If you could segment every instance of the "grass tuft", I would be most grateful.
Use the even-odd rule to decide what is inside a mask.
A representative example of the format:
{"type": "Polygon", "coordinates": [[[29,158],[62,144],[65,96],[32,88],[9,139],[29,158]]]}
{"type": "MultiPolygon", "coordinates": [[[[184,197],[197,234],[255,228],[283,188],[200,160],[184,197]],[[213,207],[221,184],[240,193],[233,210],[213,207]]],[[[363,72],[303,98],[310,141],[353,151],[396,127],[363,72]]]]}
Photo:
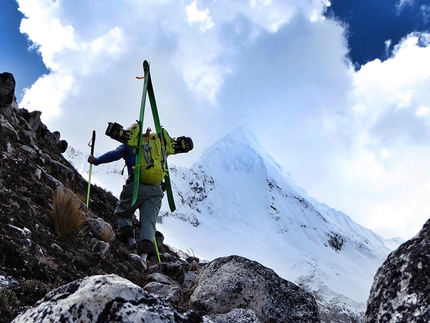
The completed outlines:
{"type": "Polygon", "coordinates": [[[75,197],[71,191],[65,190],[57,190],[54,195],[53,208],[51,214],[54,226],[55,231],[60,238],[64,238],[74,231],[78,229],[82,224],[86,220],[83,214],[80,210],[80,205],[79,200],[75,197]]]}

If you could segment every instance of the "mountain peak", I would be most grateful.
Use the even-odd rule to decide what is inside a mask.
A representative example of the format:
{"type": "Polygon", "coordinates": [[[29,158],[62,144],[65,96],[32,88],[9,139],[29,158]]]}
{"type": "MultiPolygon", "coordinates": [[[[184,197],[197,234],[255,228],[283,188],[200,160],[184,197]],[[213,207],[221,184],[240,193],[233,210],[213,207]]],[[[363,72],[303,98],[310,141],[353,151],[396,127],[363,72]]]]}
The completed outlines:
{"type": "Polygon", "coordinates": [[[253,132],[249,129],[242,125],[240,125],[235,128],[223,138],[218,141],[230,141],[231,143],[240,144],[248,144],[252,145],[253,143],[257,143],[256,137],[255,136],[253,132]]]}
{"type": "Polygon", "coordinates": [[[234,171],[254,173],[258,171],[262,171],[267,178],[269,168],[274,168],[281,172],[281,167],[267,153],[260,144],[257,138],[252,131],[245,127],[240,125],[222,138],[217,141],[210,147],[206,149],[202,157],[197,163],[202,167],[209,167],[213,172],[217,169],[230,172],[234,171]]]}
{"type": "Polygon", "coordinates": [[[239,126],[205,150],[201,158],[189,169],[176,170],[171,174],[177,196],[177,210],[173,214],[163,213],[162,227],[169,232],[169,237],[184,249],[188,245],[194,245],[196,253],[208,259],[217,257],[226,252],[244,255],[267,264],[285,277],[305,280],[307,285],[323,289],[327,287],[334,293],[341,294],[357,302],[365,302],[372,277],[389,250],[384,244],[383,239],[352,221],[348,216],[321,203],[312,198],[283,172],[278,164],[269,156],[253,134],[243,126],[239,126]],[[205,236],[205,247],[201,248],[197,246],[200,238],[205,236]],[[284,259],[280,260],[278,256],[288,254],[284,259]],[[188,221],[191,226],[187,228],[184,221],[188,221]],[[215,229],[214,239],[210,238],[215,229]]]}

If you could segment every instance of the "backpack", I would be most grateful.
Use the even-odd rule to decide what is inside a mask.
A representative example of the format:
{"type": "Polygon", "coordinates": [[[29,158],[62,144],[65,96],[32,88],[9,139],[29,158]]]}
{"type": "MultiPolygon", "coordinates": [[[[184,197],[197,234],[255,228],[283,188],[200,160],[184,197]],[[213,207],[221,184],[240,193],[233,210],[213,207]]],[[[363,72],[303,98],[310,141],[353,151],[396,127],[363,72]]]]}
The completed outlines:
{"type": "Polygon", "coordinates": [[[139,169],[139,181],[144,184],[153,185],[159,185],[166,175],[168,175],[167,162],[167,156],[174,154],[187,152],[193,149],[193,143],[191,138],[183,136],[176,139],[172,138],[164,128],[162,128],[162,134],[152,133],[149,127],[144,134],[142,131],[142,147],[138,145],[139,141],[140,123],[136,122],[127,129],[125,131],[120,124],[114,123],[109,123],[106,135],[125,144],[133,149],[136,155],[141,147],[142,149],[142,155],[140,161],[140,165],[134,165],[133,170],[139,169]]]}

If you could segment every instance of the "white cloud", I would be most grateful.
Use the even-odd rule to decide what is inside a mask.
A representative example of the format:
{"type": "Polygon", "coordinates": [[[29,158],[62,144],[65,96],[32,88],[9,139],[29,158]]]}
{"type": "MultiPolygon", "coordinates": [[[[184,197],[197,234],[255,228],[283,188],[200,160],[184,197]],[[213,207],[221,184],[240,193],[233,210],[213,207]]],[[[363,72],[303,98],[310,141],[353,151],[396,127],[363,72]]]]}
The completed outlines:
{"type": "MultiPolygon", "coordinates": [[[[348,51],[342,27],[320,15],[326,3],[322,1],[250,1],[246,2],[188,1],[117,1],[113,3],[78,1],[18,0],[21,10],[27,18],[22,24],[22,28],[39,48],[45,64],[52,72],[38,80],[26,93],[22,102],[29,110],[43,110],[42,119],[52,131],[59,130],[70,145],[85,151],[93,129],[103,134],[109,120],[128,126],[138,117],[142,83],[134,78],[142,73],[142,59],[150,61],[155,92],[162,122],[173,136],[190,135],[195,140],[195,149],[188,154],[175,158],[174,163],[188,165],[197,159],[205,148],[239,124],[250,126],[262,144],[302,187],[318,200],[345,212],[362,225],[371,226],[387,236],[400,235],[407,237],[421,225],[430,212],[426,197],[430,175],[428,146],[430,67],[428,61],[430,47],[423,46],[430,36],[411,34],[395,49],[393,57],[383,62],[376,60],[365,65],[356,73],[345,58],[348,51]]],[[[96,155],[116,146],[115,142],[103,135],[97,135],[96,155]]],[[[149,113],[144,117],[147,122],[152,118],[149,113]]]]}
{"type": "Polygon", "coordinates": [[[427,23],[429,21],[430,17],[430,5],[421,5],[420,9],[422,16],[424,22],[427,23]]]}
{"type": "Polygon", "coordinates": [[[63,26],[57,17],[59,9],[59,3],[48,1],[32,1],[24,0],[20,2],[20,9],[26,17],[22,21],[20,27],[21,32],[29,35],[35,47],[38,47],[46,67],[52,70],[57,70],[61,67],[53,60],[53,54],[58,52],[66,48],[71,49],[76,49],[77,45],[74,40],[74,28],[70,25],[63,26]]]}
{"type": "Polygon", "coordinates": [[[61,116],[61,108],[62,110],[64,100],[67,94],[71,90],[74,83],[74,79],[71,75],[56,73],[49,75],[45,75],[41,77],[34,83],[30,89],[26,89],[23,101],[20,103],[21,107],[28,108],[31,110],[37,110],[43,112],[43,120],[48,122],[61,116]]]}
{"type": "Polygon", "coordinates": [[[424,117],[429,116],[430,112],[430,108],[427,106],[425,106],[421,105],[416,111],[416,115],[420,117],[424,117]]]}
{"type": "MultiPolygon", "coordinates": [[[[428,116],[430,100],[425,89],[430,88],[430,67],[427,61],[430,54],[430,47],[419,47],[417,35],[412,34],[399,45],[393,57],[385,62],[376,60],[365,65],[354,76],[354,91],[351,100],[352,108],[348,119],[353,120],[348,131],[352,144],[349,150],[349,155],[342,155],[340,171],[334,168],[328,176],[335,176],[340,179],[334,182],[340,195],[329,198],[330,193],[324,193],[321,186],[322,198],[330,205],[334,205],[355,218],[360,217],[369,227],[389,236],[396,234],[407,237],[417,232],[430,215],[430,207],[427,202],[428,186],[430,175],[430,166],[427,161],[430,157],[430,120],[428,116]]],[[[341,126],[339,131],[346,130],[341,126]]]]}
{"type": "Polygon", "coordinates": [[[402,11],[405,6],[412,6],[414,4],[414,0],[398,0],[397,4],[396,2],[396,7],[399,14],[402,11]]]}
{"type": "Polygon", "coordinates": [[[199,23],[200,25],[200,30],[204,32],[208,29],[212,28],[214,25],[212,19],[209,14],[209,9],[198,10],[197,5],[197,0],[196,0],[189,5],[185,7],[188,18],[188,22],[191,24],[195,23],[199,23]]]}

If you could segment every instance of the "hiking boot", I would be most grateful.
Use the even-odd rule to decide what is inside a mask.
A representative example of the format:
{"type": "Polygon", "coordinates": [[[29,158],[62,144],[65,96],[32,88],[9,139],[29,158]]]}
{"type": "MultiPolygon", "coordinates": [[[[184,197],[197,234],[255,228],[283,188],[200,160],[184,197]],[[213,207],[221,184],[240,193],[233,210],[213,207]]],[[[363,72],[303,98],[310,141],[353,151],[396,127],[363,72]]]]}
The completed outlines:
{"type": "Polygon", "coordinates": [[[129,238],[135,238],[135,232],[133,227],[131,226],[126,226],[119,228],[119,232],[118,237],[119,241],[126,244],[127,243],[129,238]]]}
{"type": "Polygon", "coordinates": [[[153,242],[149,240],[143,240],[139,242],[137,249],[137,253],[138,255],[142,254],[146,254],[151,255],[155,254],[155,248],[153,242]]]}
{"type": "Polygon", "coordinates": [[[156,231],[155,236],[155,237],[157,244],[163,244],[164,242],[164,236],[160,231],[156,231]]]}

